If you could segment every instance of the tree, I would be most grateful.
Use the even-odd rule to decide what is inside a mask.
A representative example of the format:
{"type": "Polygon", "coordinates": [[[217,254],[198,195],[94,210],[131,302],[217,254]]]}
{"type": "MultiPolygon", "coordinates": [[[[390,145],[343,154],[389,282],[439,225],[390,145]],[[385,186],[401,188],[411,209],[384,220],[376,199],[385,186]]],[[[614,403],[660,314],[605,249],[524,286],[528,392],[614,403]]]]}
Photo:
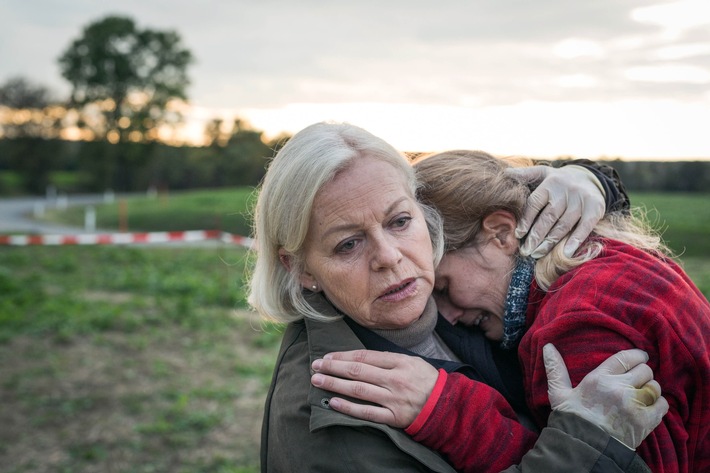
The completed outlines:
{"type": "Polygon", "coordinates": [[[42,86],[33,84],[27,79],[20,77],[16,77],[10,79],[0,87],[0,104],[13,109],[41,109],[49,105],[51,101],[49,90],[42,86]]]}
{"type": "Polygon", "coordinates": [[[64,109],[60,106],[52,103],[51,93],[46,87],[34,84],[30,81],[22,77],[15,77],[0,86],[0,138],[25,138],[29,137],[54,138],[59,135],[64,109]]]}
{"type": "Polygon", "coordinates": [[[192,54],[182,46],[180,36],[175,31],[159,31],[148,29],[138,29],[131,17],[109,16],[86,26],[80,38],[73,41],[59,59],[62,76],[72,84],[71,105],[84,111],[85,122],[99,138],[107,138],[110,142],[141,141],[152,141],[157,139],[156,127],[167,124],[174,124],[180,119],[179,114],[168,110],[168,103],[174,99],[187,100],[185,90],[189,82],[186,69],[192,61],[192,54]],[[101,120],[90,121],[92,109],[101,120]]]}

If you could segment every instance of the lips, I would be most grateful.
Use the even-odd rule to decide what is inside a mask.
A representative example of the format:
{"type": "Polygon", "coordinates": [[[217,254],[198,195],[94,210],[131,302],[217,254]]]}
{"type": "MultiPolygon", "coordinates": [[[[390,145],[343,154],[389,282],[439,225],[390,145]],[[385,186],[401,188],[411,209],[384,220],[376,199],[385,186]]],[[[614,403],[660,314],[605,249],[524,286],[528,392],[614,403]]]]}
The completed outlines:
{"type": "Polygon", "coordinates": [[[402,284],[395,288],[386,292],[383,296],[389,295],[399,291],[405,288],[409,283],[409,282],[402,284]]]}
{"type": "Polygon", "coordinates": [[[385,301],[395,301],[400,300],[407,297],[416,291],[416,286],[414,277],[403,281],[395,285],[390,286],[380,295],[378,299],[385,301]]]}

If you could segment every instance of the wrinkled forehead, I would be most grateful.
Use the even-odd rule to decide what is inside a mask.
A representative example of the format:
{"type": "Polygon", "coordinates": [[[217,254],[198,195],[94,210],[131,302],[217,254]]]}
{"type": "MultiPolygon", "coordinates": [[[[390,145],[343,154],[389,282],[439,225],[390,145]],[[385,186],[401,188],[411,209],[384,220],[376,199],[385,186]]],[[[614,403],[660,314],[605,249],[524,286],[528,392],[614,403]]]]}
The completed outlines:
{"type": "Polygon", "coordinates": [[[324,185],[316,195],[311,214],[311,224],[324,225],[343,225],[379,221],[398,208],[405,206],[410,209],[416,202],[408,182],[406,174],[396,167],[386,162],[377,160],[363,161],[355,163],[337,173],[333,179],[324,185]]]}

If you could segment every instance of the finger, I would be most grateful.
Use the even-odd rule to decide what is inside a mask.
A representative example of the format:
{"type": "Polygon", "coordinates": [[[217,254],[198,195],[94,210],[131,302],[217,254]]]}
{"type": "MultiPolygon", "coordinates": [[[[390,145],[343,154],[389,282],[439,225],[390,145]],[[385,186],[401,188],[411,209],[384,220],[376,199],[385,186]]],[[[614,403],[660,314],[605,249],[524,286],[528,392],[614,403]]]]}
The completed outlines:
{"type": "Polygon", "coordinates": [[[323,360],[336,360],[358,362],[385,369],[390,369],[395,367],[402,363],[405,363],[409,357],[406,355],[395,353],[361,349],[349,351],[335,352],[325,354],[323,360]]]}
{"type": "Polygon", "coordinates": [[[635,393],[636,399],[644,405],[649,406],[653,405],[661,396],[661,391],[660,386],[657,382],[652,380],[651,382],[644,384],[641,388],[637,389],[635,393]]]}
{"type": "Polygon", "coordinates": [[[314,372],[346,379],[380,385],[387,382],[391,375],[391,371],[364,363],[355,361],[346,361],[331,359],[322,359],[313,361],[311,366],[314,372]]]}
{"type": "Polygon", "coordinates": [[[578,249],[582,242],[587,239],[600,219],[603,217],[605,209],[602,207],[597,208],[594,210],[586,206],[585,206],[581,216],[574,230],[567,241],[564,248],[564,254],[568,257],[572,257],[578,249]]]}
{"type": "MultiPolygon", "coordinates": [[[[373,422],[382,423],[393,425],[395,418],[394,414],[388,409],[383,407],[366,404],[360,404],[340,398],[334,397],[329,400],[329,407],[339,412],[355,417],[373,422]]],[[[394,425],[396,427],[406,427],[406,425],[402,426],[394,425]]]]}
{"type": "Polygon", "coordinates": [[[661,396],[652,405],[644,406],[639,414],[640,418],[644,420],[647,425],[647,432],[652,431],[661,423],[663,416],[667,414],[669,410],[669,405],[665,397],[661,396]]]}
{"type": "Polygon", "coordinates": [[[547,205],[549,198],[548,191],[544,188],[537,188],[527,199],[522,216],[517,225],[515,233],[516,238],[521,238],[527,235],[526,242],[532,240],[532,245],[537,246],[542,238],[538,235],[530,232],[531,227],[538,217],[540,213],[547,205]]]}
{"type": "Polygon", "coordinates": [[[311,382],[315,387],[342,395],[361,400],[381,404],[385,403],[391,394],[388,390],[375,385],[363,382],[344,379],[319,373],[311,375],[311,382]]]}
{"type": "Polygon", "coordinates": [[[643,363],[632,367],[624,376],[623,374],[625,380],[628,384],[637,388],[640,388],[645,385],[649,382],[653,380],[653,371],[647,364],[643,363]]]}
{"type": "Polygon", "coordinates": [[[648,355],[645,351],[638,349],[627,349],[619,352],[609,357],[597,367],[594,371],[600,370],[613,374],[624,374],[637,365],[648,361],[648,355]]]}
{"type": "Polygon", "coordinates": [[[543,257],[549,253],[552,249],[556,243],[552,240],[545,238],[538,246],[532,249],[526,249],[520,252],[524,255],[528,255],[534,259],[539,259],[543,257]]]}
{"type": "Polygon", "coordinates": [[[660,424],[661,419],[664,415],[668,413],[669,409],[669,404],[664,396],[660,396],[653,405],[646,407],[649,416],[655,417],[659,420],[655,423],[654,428],[660,424]]]}
{"type": "Polygon", "coordinates": [[[525,184],[533,184],[542,181],[548,174],[551,166],[535,165],[536,166],[517,167],[513,167],[505,169],[505,173],[514,177],[525,184]]]}
{"type": "MultiPolygon", "coordinates": [[[[533,258],[539,258],[547,254],[559,240],[559,236],[555,242],[550,237],[550,231],[558,222],[558,220],[564,211],[558,204],[556,208],[552,205],[548,204],[537,217],[523,245],[524,251],[528,251],[533,258]]],[[[570,232],[568,228],[564,234],[570,232]]]]}
{"type": "Polygon", "coordinates": [[[549,253],[553,248],[556,245],[566,237],[579,221],[579,213],[575,210],[568,207],[562,216],[553,225],[549,230],[549,232],[538,247],[531,251],[530,256],[535,259],[541,258],[549,253]]]}
{"type": "Polygon", "coordinates": [[[562,357],[558,350],[550,342],[543,347],[543,359],[548,381],[548,392],[550,396],[551,404],[554,404],[552,398],[560,394],[562,390],[571,389],[571,381],[566,366],[562,357]]]}

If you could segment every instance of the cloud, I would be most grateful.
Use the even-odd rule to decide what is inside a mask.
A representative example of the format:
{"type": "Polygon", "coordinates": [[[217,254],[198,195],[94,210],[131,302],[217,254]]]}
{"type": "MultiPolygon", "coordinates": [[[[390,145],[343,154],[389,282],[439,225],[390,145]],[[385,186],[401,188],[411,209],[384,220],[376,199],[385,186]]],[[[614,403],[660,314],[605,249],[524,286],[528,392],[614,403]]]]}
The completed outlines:
{"type": "MultiPolygon", "coordinates": [[[[43,78],[59,75],[55,60],[87,23],[109,14],[131,15],[140,26],[177,30],[198,61],[191,67],[193,83],[189,91],[195,102],[212,107],[266,107],[295,102],[379,101],[392,102],[511,104],[525,99],[566,100],[581,89],[587,89],[591,97],[621,98],[634,95],[634,73],[624,72],[629,68],[657,67],[662,55],[682,39],[662,39],[669,11],[686,11],[648,0],[576,2],[554,0],[505,2],[454,0],[434,5],[429,0],[336,2],[312,0],[297,2],[268,0],[260,2],[210,0],[197,2],[127,0],[109,9],[88,0],[58,3],[47,0],[32,1],[10,0],[4,8],[3,35],[14,37],[25,53],[17,55],[2,41],[7,70],[16,69],[20,74],[36,71],[43,78]],[[636,47],[619,47],[623,39],[636,38],[636,47]],[[570,88],[570,77],[586,78],[570,88]],[[569,86],[550,91],[561,84],[569,86]]],[[[710,45],[710,36],[696,31],[696,49],[710,45]]],[[[671,25],[675,30],[698,25],[678,20],[671,25]]],[[[680,67],[691,68],[696,56],[685,56],[680,67]]]]}

